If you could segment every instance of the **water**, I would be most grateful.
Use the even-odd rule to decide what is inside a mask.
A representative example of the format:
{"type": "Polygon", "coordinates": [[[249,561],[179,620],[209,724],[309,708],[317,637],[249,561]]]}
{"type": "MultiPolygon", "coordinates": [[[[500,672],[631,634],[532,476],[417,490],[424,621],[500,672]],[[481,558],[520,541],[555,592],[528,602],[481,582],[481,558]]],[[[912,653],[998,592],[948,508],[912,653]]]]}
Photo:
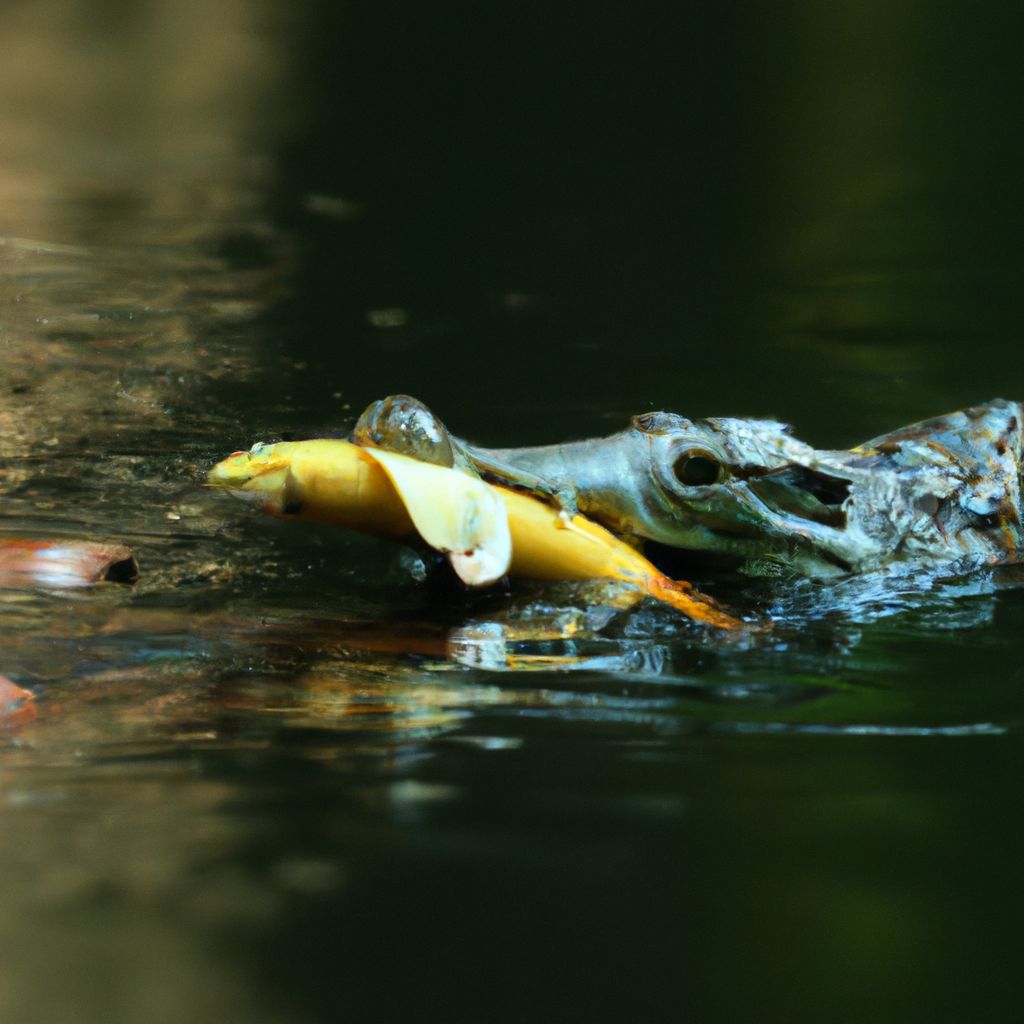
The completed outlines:
{"type": "Polygon", "coordinates": [[[614,431],[635,411],[666,407],[692,415],[778,415],[817,445],[848,445],[908,421],[997,396],[1021,398],[1018,13],[945,17],[924,6],[778,4],[764,11],[600,5],[585,17],[550,5],[487,13],[401,3],[285,6],[258,2],[94,7],[21,3],[5,23],[0,225],[0,533],[128,542],[141,561],[139,584],[84,591],[0,590],[0,672],[34,692],[38,716],[0,731],[0,1020],[55,1022],[474,1019],[947,1020],[1005,1017],[1016,1004],[1013,965],[1022,910],[1016,873],[1024,838],[1016,796],[1022,763],[1022,592],[988,576],[855,605],[834,588],[751,596],[779,620],[770,637],[727,642],[650,605],[568,640],[547,640],[543,625],[574,612],[571,597],[544,587],[470,600],[415,585],[385,542],[272,521],[194,485],[214,459],[261,438],[342,432],[370,399],[401,390],[427,399],[458,433],[488,445],[533,443],[614,431]]]}

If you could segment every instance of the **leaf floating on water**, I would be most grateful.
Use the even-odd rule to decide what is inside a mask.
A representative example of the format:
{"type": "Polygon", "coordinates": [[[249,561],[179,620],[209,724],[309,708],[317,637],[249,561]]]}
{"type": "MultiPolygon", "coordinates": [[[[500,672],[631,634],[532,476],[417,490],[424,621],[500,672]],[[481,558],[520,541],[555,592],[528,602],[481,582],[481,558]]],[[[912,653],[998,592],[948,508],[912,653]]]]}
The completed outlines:
{"type": "Polygon", "coordinates": [[[18,686],[5,676],[0,675],[0,728],[7,728],[22,725],[36,718],[38,713],[32,692],[18,686]]]}
{"type": "Polygon", "coordinates": [[[27,587],[87,587],[103,582],[134,583],[138,576],[138,564],[131,550],[124,545],[72,540],[48,540],[0,539],[0,586],[27,587]]]}

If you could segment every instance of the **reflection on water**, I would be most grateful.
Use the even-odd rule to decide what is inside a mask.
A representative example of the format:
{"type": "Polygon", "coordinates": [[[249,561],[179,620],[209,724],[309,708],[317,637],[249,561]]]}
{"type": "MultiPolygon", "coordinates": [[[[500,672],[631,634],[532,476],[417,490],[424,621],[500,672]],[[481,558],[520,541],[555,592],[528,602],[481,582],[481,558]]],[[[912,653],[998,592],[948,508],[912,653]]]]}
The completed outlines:
{"type": "MultiPolygon", "coordinates": [[[[660,1019],[684,1004],[705,1020],[791,1019],[794,1004],[825,1020],[838,992],[875,1019],[966,1019],[953,1010],[1004,1003],[1004,985],[948,994],[951,965],[983,975],[1015,942],[1021,718],[1019,644],[1024,605],[1012,579],[979,575],[926,590],[861,581],[773,588],[708,578],[724,599],[774,620],[770,631],[723,637],[650,604],[628,613],[586,608],[578,592],[550,587],[471,597],[412,582],[383,542],[273,522],[195,485],[210,462],[236,447],[291,430],[342,430],[354,407],[403,388],[432,400],[460,431],[505,445],[607,430],[651,402],[723,414],[803,412],[814,440],[851,441],[912,418],[1024,388],[1016,366],[987,363],[961,395],[967,358],[924,308],[953,280],[962,328],[994,260],[1008,276],[1005,251],[953,258],[932,274],[925,256],[950,223],[914,183],[942,169],[897,130],[916,115],[913,70],[860,74],[878,36],[847,11],[828,23],[853,45],[812,90],[805,67],[764,96],[791,119],[770,132],[691,81],[683,130],[653,95],[673,96],[680,63],[720,81],[700,51],[722,15],[696,11],[687,33],[647,38],[644,18],[603,12],[584,45],[577,22],[548,11],[528,39],[537,85],[520,68],[446,67],[451,25],[410,5],[316,5],[298,15],[263,0],[215,0],[195,19],[162,0],[105,9],[71,1],[17,4],[6,20],[0,80],[0,533],[130,543],[142,570],[136,586],[0,590],[0,674],[34,693],[35,715],[0,721],[0,1020],[295,1022],[450,1015],[464,1005],[494,1021],[534,1019],[556,1001],[578,1019],[660,1019]],[[549,114],[541,66],[564,37],[580,57],[554,91],[602,101],[593,138],[575,105],[549,114]],[[645,127],[617,157],[612,112],[629,110],[645,127]],[[718,171],[746,151],[775,153],[727,186],[718,171]],[[628,48],[653,77],[607,78],[628,48]],[[484,380],[482,348],[504,368],[484,380]],[[508,142],[510,125],[545,150],[508,142]],[[736,348],[722,373],[723,336],[736,348]],[[753,262],[774,270],[750,283],[753,262]]],[[[816,52],[823,30],[807,12],[800,33],[757,30],[759,53],[816,52]]],[[[748,32],[730,24],[728,77],[755,89],[760,67],[736,59],[748,32]]],[[[923,12],[883,16],[900,40],[923,12]]],[[[989,337],[1003,338],[1011,318],[988,309],[989,337]]]]}

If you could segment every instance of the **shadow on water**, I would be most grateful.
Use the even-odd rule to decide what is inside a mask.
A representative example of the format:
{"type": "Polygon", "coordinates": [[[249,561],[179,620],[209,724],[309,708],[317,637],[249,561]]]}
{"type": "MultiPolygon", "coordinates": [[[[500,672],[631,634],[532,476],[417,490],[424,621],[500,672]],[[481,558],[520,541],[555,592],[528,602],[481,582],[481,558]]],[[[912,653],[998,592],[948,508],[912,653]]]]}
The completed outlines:
{"type": "Polygon", "coordinates": [[[859,582],[766,590],[711,577],[700,583],[775,625],[765,633],[725,638],[652,605],[602,619],[571,592],[550,586],[472,597],[415,584],[384,542],[271,521],[195,485],[213,460],[262,438],[342,431],[373,397],[406,390],[431,402],[458,433],[489,443],[529,443],[613,431],[639,410],[785,416],[817,444],[849,444],[915,418],[1000,395],[1022,398],[1014,184],[1020,144],[1006,70],[1017,63],[1010,23],[971,33],[976,59],[960,60],[965,35],[916,6],[823,12],[785,3],[763,24],[699,4],[673,15],[660,4],[598,5],[588,17],[534,4],[467,27],[412,4],[207,3],[200,20],[158,0],[103,18],[89,5],[14,5],[0,75],[5,120],[0,202],[0,535],[121,541],[138,554],[139,583],[81,591],[0,589],[0,673],[31,693],[32,711],[0,727],[0,1019],[285,1022],[435,1016],[588,1018],[817,1019],[974,1020],[1016,1005],[1005,962],[1017,933],[1023,600],[1011,580],[984,575],[931,589],[858,593],[859,582]]]}

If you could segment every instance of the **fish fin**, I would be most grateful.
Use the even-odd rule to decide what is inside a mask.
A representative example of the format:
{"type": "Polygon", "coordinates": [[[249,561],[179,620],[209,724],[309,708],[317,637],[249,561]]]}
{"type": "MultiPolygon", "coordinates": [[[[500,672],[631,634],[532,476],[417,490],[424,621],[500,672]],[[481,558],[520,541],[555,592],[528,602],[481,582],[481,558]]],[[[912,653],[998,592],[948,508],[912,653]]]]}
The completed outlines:
{"type": "Polygon", "coordinates": [[[494,582],[506,574],[511,560],[512,547],[506,508],[500,497],[489,485],[460,471],[434,465],[382,449],[366,448],[365,453],[381,465],[403,503],[418,533],[428,545],[446,554],[459,578],[469,586],[483,586],[494,582]]]}

